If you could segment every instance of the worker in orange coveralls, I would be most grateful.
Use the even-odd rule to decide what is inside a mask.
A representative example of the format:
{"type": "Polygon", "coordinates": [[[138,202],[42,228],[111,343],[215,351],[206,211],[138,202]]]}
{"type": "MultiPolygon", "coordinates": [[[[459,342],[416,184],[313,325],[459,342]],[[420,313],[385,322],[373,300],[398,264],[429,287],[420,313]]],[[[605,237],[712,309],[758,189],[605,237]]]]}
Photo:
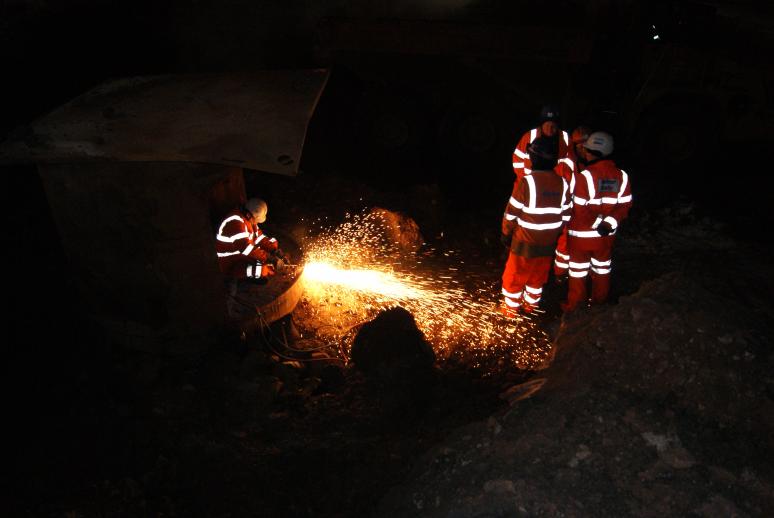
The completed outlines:
{"type": "Polygon", "coordinates": [[[559,112],[553,106],[544,106],[540,113],[539,126],[527,132],[522,136],[513,152],[512,164],[514,172],[519,180],[525,175],[529,175],[533,168],[527,149],[530,144],[540,137],[547,138],[550,145],[553,149],[553,153],[558,160],[564,158],[568,155],[569,141],[569,137],[567,133],[559,128],[559,112]]]}
{"type": "Polygon", "coordinates": [[[502,293],[504,297],[502,312],[507,316],[514,316],[520,312],[529,312],[538,306],[554,255],[557,238],[563,225],[570,217],[569,187],[567,182],[552,169],[556,166],[555,143],[545,137],[537,137],[528,148],[529,156],[533,171],[516,182],[502,220],[502,242],[510,251],[502,278],[502,293]]]}
{"type": "Polygon", "coordinates": [[[268,209],[267,205],[263,200],[256,198],[251,198],[244,204],[227,215],[219,226],[216,238],[216,251],[221,272],[229,279],[247,279],[264,281],[275,274],[274,266],[268,262],[272,255],[283,256],[276,239],[266,236],[257,225],[265,222],[268,209]]]}
{"type": "Polygon", "coordinates": [[[613,136],[604,132],[593,132],[580,150],[586,161],[585,168],[574,175],[570,185],[573,203],[570,222],[568,227],[569,269],[568,298],[562,305],[563,311],[571,311],[587,301],[587,276],[591,269],[591,303],[602,303],[606,301],[609,291],[612,260],[611,255],[617,229],[628,214],[632,203],[631,186],[628,174],[619,168],[609,156],[614,150],[613,136]]]}
{"type": "MultiPolygon", "coordinates": [[[[570,136],[571,147],[568,150],[568,156],[564,158],[559,159],[556,170],[569,184],[574,173],[580,170],[579,167],[585,167],[585,161],[581,154],[581,148],[591,133],[590,127],[582,126],[578,126],[572,132],[570,136]]],[[[567,281],[569,264],[569,253],[567,245],[567,234],[568,226],[565,225],[558,239],[557,244],[554,262],[554,275],[557,283],[563,284],[567,281]]]]}

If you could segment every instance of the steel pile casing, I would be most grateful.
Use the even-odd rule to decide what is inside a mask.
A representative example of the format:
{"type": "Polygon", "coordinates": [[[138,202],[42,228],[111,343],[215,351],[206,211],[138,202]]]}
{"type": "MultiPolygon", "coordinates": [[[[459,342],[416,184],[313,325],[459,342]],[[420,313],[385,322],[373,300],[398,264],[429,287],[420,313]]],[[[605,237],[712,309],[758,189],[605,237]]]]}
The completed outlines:
{"type": "MultiPolygon", "coordinates": [[[[226,296],[215,253],[215,235],[218,218],[246,198],[243,168],[285,175],[296,175],[306,129],[327,78],[325,70],[252,72],[247,74],[171,76],[123,79],[104,83],[18,131],[0,146],[0,163],[36,163],[61,243],[88,314],[94,316],[112,341],[134,348],[162,354],[196,354],[213,342],[229,322],[226,307],[226,296]]],[[[280,313],[285,313],[290,302],[282,301],[280,313]]]]}

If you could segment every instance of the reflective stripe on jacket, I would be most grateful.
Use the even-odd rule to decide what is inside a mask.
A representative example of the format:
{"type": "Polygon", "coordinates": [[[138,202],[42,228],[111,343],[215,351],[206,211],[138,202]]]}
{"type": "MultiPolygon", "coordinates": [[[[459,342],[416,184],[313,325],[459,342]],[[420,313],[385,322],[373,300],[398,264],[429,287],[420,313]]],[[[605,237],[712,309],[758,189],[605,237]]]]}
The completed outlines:
{"type": "Polygon", "coordinates": [[[277,249],[278,245],[276,239],[267,236],[240,210],[235,210],[227,215],[220,224],[216,236],[216,250],[220,268],[223,273],[239,277],[250,276],[257,277],[261,274],[255,275],[255,267],[248,273],[248,266],[255,266],[259,267],[268,259],[269,253],[277,249]]]}
{"type": "Polygon", "coordinates": [[[628,174],[616,166],[613,160],[603,159],[588,164],[587,168],[573,175],[570,185],[573,205],[571,218],[568,229],[568,236],[587,239],[602,237],[595,231],[602,221],[608,222],[612,229],[611,236],[615,233],[621,221],[627,217],[632,201],[631,186],[628,174]]]}
{"type": "Polygon", "coordinates": [[[568,183],[553,171],[535,171],[515,182],[512,195],[506,207],[502,222],[502,234],[512,235],[511,251],[517,255],[528,257],[553,256],[557,238],[561,231],[562,225],[570,218],[570,203],[568,183]]]}
{"type": "Polygon", "coordinates": [[[555,168],[554,169],[555,172],[569,183],[572,181],[572,175],[576,172],[577,168],[577,161],[570,156],[559,159],[555,168]]]}
{"type": "MultiPolygon", "coordinates": [[[[542,135],[540,128],[534,128],[523,135],[517,145],[513,152],[512,166],[515,174],[519,178],[532,172],[531,167],[532,167],[527,148],[536,138],[542,135]]],[[[558,140],[558,152],[557,157],[561,159],[568,156],[569,142],[569,135],[564,131],[560,131],[560,137],[558,140]]]]}

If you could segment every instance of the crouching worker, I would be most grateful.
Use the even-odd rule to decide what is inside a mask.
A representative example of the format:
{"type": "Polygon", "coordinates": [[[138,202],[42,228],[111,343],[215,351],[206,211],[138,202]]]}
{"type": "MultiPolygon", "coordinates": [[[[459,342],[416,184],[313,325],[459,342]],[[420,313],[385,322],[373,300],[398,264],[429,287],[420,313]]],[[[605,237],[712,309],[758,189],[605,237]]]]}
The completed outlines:
{"type": "Polygon", "coordinates": [[[266,236],[257,225],[265,222],[268,209],[266,202],[257,198],[251,198],[243,205],[228,214],[219,225],[216,240],[217,257],[221,271],[232,284],[232,289],[236,287],[235,281],[242,279],[247,279],[253,282],[265,283],[267,279],[275,274],[275,268],[272,262],[276,262],[276,257],[286,258],[279,248],[277,239],[266,236]]]}
{"type": "Polygon", "coordinates": [[[556,244],[564,223],[569,219],[570,204],[568,183],[554,171],[557,161],[555,146],[551,141],[540,136],[528,147],[529,157],[533,166],[531,172],[515,182],[512,195],[507,205],[502,222],[502,242],[510,251],[502,278],[502,293],[504,297],[503,313],[507,316],[514,316],[519,312],[531,312],[540,302],[543,288],[553,261],[556,244]]]}

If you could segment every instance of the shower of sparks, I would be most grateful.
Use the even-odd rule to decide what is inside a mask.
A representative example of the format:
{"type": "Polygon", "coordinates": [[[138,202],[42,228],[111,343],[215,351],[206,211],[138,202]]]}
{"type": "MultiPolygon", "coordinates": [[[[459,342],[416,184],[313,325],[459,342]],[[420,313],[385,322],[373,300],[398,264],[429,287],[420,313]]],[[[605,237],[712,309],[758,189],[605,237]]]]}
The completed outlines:
{"type": "Polygon", "coordinates": [[[421,298],[423,293],[401,281],[388,273],[375,270],[365,270],[361,269],[349,270],[340,269],[328,263],[320,262],[311,262],[305,266],[305,280],[309,282],[315,282],[335,285],[353,290],[371,293],[399,300],[421,298]]]}
{"type": "Polygon", "coordinates": [[[465,268],[465,262],[455,252],[446,252],[430,258],[421,255],[402,253],[386,238],[386,226],[379,212],[349,218],[345,223],[331,230],[324,229],[308,243],[304,271],[305,300],[315,319],[320,337],[325,339],[342,340],[348,331],[371,319],[381,310],[400,305],[413,314],[418,325],[432,345],[440,361],[458,361],[488,372],[507,369],[510,364],[526,370],[539,365],[548,356],[550,345],[547,335],[528,318],[507,319],[497,311],[499,295],[499,272],[488,271],[486,276],[465,268]]]}

